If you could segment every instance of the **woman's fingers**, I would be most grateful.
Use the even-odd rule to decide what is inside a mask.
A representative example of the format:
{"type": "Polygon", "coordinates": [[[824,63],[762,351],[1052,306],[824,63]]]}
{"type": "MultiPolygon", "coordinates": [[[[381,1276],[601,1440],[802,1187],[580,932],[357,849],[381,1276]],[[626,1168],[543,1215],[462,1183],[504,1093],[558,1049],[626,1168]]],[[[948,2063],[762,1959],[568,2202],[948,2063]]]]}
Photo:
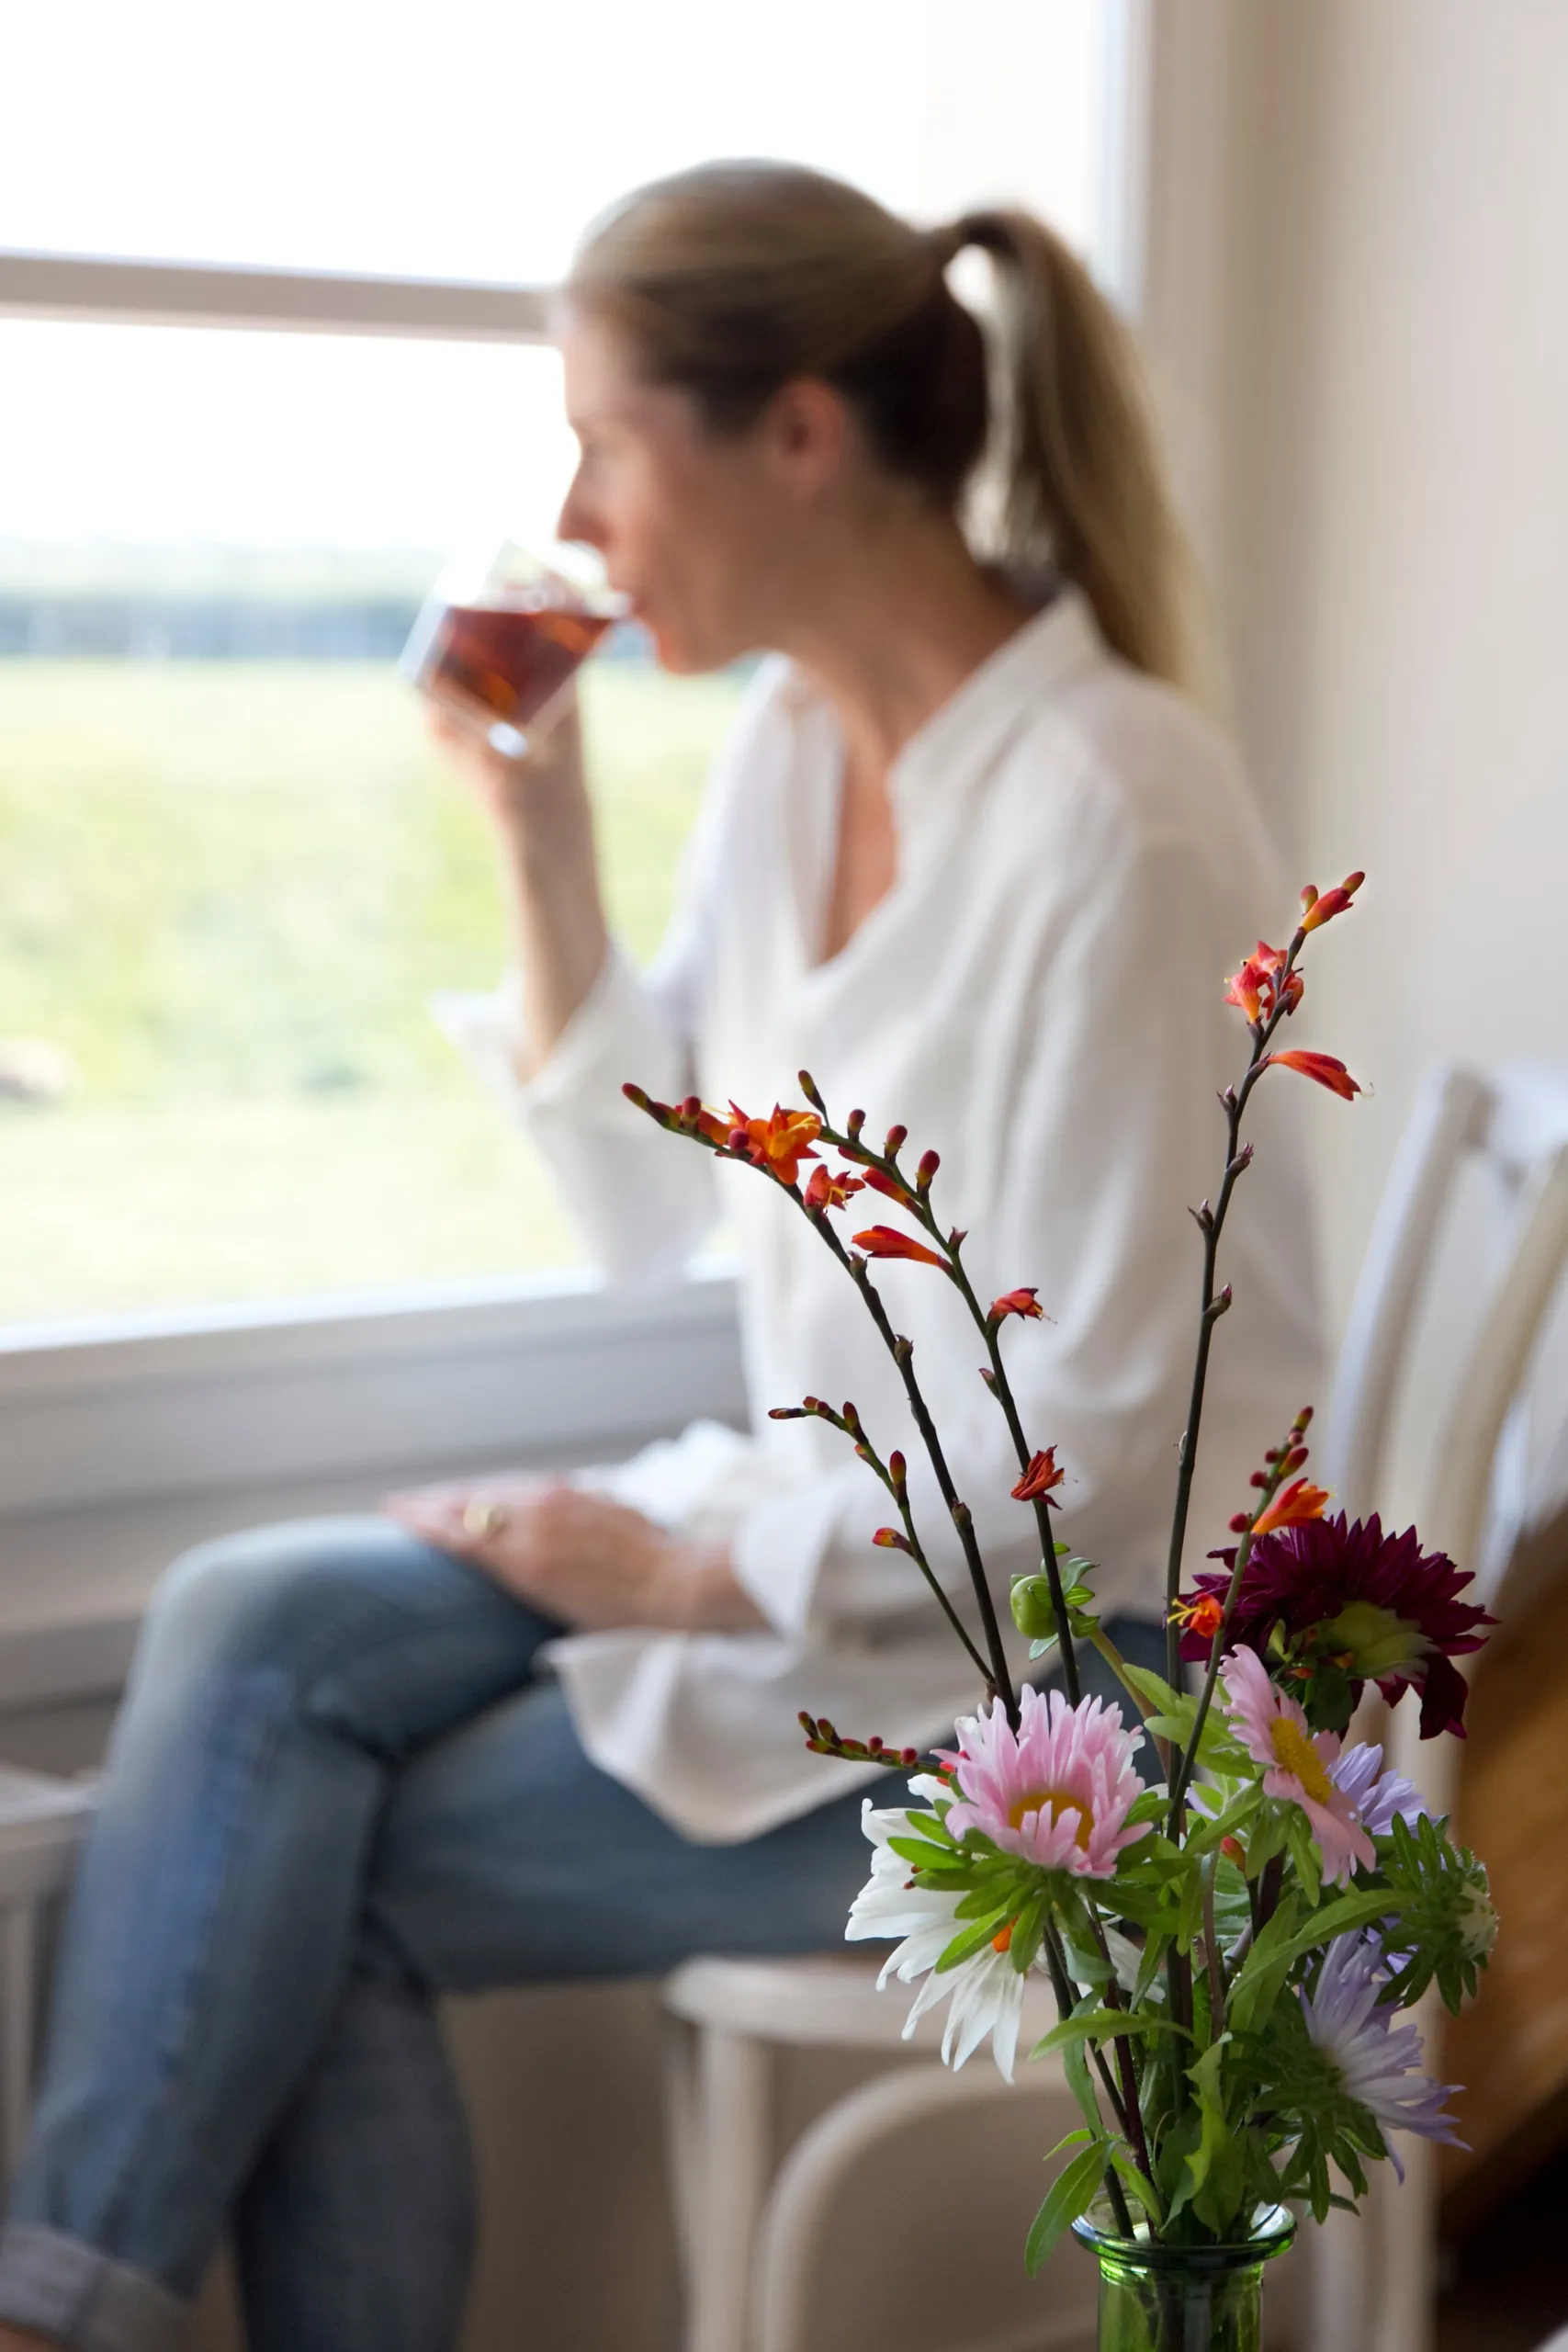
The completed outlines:
{"type": "Polygon", "coordinates": [[[517,1529],[539,1494],[555,1482],[513,1473],[481,1480],[451,1481],[389,1494],[382,1498],[380,1510],[424,1540],[466,1557],[479,1559],[494,1555],[507,1531],[517,1529]]]}

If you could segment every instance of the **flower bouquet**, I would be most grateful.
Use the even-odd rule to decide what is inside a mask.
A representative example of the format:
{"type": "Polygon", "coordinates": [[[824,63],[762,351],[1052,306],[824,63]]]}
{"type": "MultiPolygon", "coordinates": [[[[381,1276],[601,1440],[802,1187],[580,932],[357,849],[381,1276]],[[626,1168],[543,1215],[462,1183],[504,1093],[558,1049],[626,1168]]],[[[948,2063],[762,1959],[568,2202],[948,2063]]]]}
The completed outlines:
{"type": "Polygon", "coordinates": [[[1010,2080],[1028,1975],[1045,1973],[1059,2021],[1030,2054],[1055,2054],[1083,2113],[1027,2240],[1032,2271],[1070,2227],[1100,2256],[1102,2344],[1155,2352],[1257,2342],[1262,2261],[1288,2243],[1302,2203],[1319,2220],[1367,2194],[1369,2161],[1398,2158],[1391,2133],[1452,2139],[1447,2087],[1424,2076],[1418,2028],[1398,2020],[1433,1985],[1451,2010],[1474,1988],[1496,1927],[1483,1870],[1371,1744],[1345,1745],[1352,1714],[1369,1681],[1389,1701],[1417,1691],[1422,1737],[1461,1729],[1467,1685],[1452,1660],[1479,1647],[1492,1619],[1461,1596],[1468,1576],[1416,1537],[1327,1513],[1328,1495],[1306,1476],[1309,1408],[1264,1455],[1228,1546],[1183,1589],[1183,1552],[1211,1348],[1232,1294],[1218,1283],[1220,1244],[1232,1198],[1253,1157],[1241,1131],[1251,1092],[1272,1067],[1294,1070],[1348,1101],[1360,1090],[1337,1058],[1274,1044],[1303,999],[1302,953],[1311,936],[1350,907],[1362,876],[1320,895],[1309,887],[1288,948],[1259,943],[1225,986],[1250,1038],[1245,1070],[1222,1096],[1225,1153],[1216,1195],[1195,1209],[1203,1264],[1190,1410],[1179,1453],[1168,1569],[1164,1676],[1122,1660],[1095,1611],[1094,1566],[1055,1537],[1061,1465],[1025,1431],[1004,1363],[1003,1335],[1043,1312],[1031,1286],[981,1302],[964,1267],[964,1233],[943,1227],[934,1208],[935,1152],[906,1172],[901,1126],[873,1149],[856,1111],[838,1128],[807,1073],[800,1080],[808,1106],[756,1117],[626,1093],[667,1130],[759,1170],[795,1201],[852,1281],[893,1359],[963,1552],[976,1605],[967,1621],[937,1577],[911,1509],[904,1456],[880,1451],[854,1408],[809,1396],[774,1417],[817,1416],[841,1432],[887,1491],[893,1520],[874,1539],[909,1556],[972,1661],[985,1695],[951,1747],[927,1758],[801,1717],[811,1747],[909,1774],[908,1804],[866,1811],[872,1875],[850,1913],[849,1937],[898,1939],[881,1976],[919,1985],[909,2020],[947,2001],[943,2057],[960,2064],[987,2036],[1010,2080]],[[910,1343],[894,1330],[871,1271],[883,1259],[912,1260],[951,1282],[984,1340],[985,1379],[1007,1421],[1020,1472],[1011,1494],[1034,1510],[1041,1563],[1012,1583],[1010,1611],[1033,1657],[1060,1654],[1050,1689],[1014,1685],[984,1563],[920,1388],[910,1343]],[[896,1205],[915,1228],[874,1222],[843,1240],[833,1217],[867,1189],[896,1205]],[[1094,1649],[1127,1695],[1124,1707],[1083,1695],[1079,1659],[1094,1649]]]}

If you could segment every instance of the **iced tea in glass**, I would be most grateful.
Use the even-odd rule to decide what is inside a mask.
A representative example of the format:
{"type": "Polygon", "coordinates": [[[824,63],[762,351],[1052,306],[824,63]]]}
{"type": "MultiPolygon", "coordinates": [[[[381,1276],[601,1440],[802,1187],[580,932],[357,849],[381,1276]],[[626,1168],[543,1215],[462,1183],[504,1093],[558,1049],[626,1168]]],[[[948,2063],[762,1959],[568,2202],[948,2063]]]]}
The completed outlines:
{"type": "Polygon", "coordinates": [[[460,559],[443,571],[416,622],[400,660],[401,673],[449,715],[506,757],[522,758],[528,750],[529,731],[547,726],[580,665],[626,613],[626,600],[608,589],[596,556],[579,546],[526,549],[508,541],[479,562],[460,559]]]}

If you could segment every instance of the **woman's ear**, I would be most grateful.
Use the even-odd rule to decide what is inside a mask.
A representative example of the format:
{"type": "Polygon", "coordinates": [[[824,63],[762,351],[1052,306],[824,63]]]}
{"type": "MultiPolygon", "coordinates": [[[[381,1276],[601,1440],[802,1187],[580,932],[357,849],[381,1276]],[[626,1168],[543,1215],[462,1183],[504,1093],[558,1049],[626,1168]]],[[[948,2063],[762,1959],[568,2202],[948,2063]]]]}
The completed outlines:
{"type": "Polygon", "coordinates": [[[803,503],[814,503],[841,472],[854,435],[854,425],[842,393],[824,379],[807,377],[787,380],[771,399],[757,424],[766,456],[783,487],[803,503]]]}

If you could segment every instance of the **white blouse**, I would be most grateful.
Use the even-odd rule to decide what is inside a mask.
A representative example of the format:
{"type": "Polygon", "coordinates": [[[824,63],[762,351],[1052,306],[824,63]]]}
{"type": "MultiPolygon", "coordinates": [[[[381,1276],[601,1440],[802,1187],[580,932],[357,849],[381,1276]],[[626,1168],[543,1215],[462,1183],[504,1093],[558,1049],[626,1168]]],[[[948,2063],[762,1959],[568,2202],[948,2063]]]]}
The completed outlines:
{"type": "MultiPolygon", "coordinates": [[[[919,1532],[955,1599],[968,1595],[961,1557],[892,1365],[851,1283],[797,1208],[764,1177],[661,1131],[622,1099],[622,1081],[756,1114],[802,1101],[796,1072],[809,1069],[838,1124],[863,1108],[869,1140],[904,1124],[906,1165],[938,1148],[937,1214],[969,1231],[964,1261],[980,1299],[1033,1283],[1049,1320],[1006,1324],[1006,1357],[1031,1444],[1057,1446],[1061,1534],[1099,1564],[1100,1607],[1156,1615],[1196,1329],[1201,1254],[1189,1210],[1218,1187],[1225,1128],[1214,1094],[1245,1068],[1247,1035],[1222,985],[1258,937],[1289,934],[1294,913],[1225,744],[1183,700],[1108,653],[1082,595],[1067,590],[1006,642],[903,748],[889,778],[898,842],[896,882],[839,955],[818,955],[833,875],[842,745],[833,712],[788,662],[761,670],[714,773],[669,939],[646,976],[613,949],[590,996],[531,1083],[513,1076],[513,999],[447,1000],[449,1029],[528,1125],[598,1261],[615,1280],[673,1277],[721,1216],[739,1235],[750,1433],[702,1424],[593,1480],[665,1525],[729,1542],[735,1574],[768,1621],[764,1630],[690,1634],[626,1629],[570,1635],[549,1650],[587,1754],[694,1840],[744,1840],[878,1773],[805,1750],[796,1711],[829,1715],[841,1732],[929,1747],[979,1699],[976,1675],[910,1560],[870,1541],[892,1513],[884,1489],[840,1434],[817,1420],[769,1421],[766,1409],[813,1394],[854,1401],[880,1453],[904,1449],[919,1532]]],[[[1310,1218],[1293,1134],[1295,1077],[1277,1072],[1253,1098],[1259,1165],[1238,1184],[1221,1262],[1236,1303],[1216,1331],[1187,1562],[1220,1542],[1264,1448],[1314,1394],[1320,1368],[1310,1218]]],[[[915,1262],[874,1269],[894,1325],[914,1340],[916,1369],[983,1549],[1004,1623],[1010,1576],[1036,1564],[1033,1510],[1010,1498],[1018,1473],[1000,1410],[976,1374],[983,1347],[946,1278],[915,1262]]],[[[868,1190],[838,1216],[842,1232],[902,1220],[895,1205],[868,1190]]]]}

